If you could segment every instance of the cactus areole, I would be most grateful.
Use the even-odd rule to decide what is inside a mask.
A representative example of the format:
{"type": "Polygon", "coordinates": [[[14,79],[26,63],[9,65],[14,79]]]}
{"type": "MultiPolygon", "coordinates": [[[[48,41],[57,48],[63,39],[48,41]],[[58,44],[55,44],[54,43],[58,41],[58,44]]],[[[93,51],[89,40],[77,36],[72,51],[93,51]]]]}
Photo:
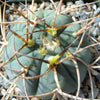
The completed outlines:
{"type": "MultiPolygon", "coordinates": [[[[59,54],[60,53],[76,39],[72,35],[72,34],[80,29],[80,25],[79,24],[71,25],[67,27],[63,28],[59,30],[49,28],[41,22],[37,24],[34,30],[35,31],[47,29],[47,31],[35,32],[33,33],[32,40],[29,40],[28,43],[29,46],[25,46],[19,53],[26,55],[27,56],[23,56],[19,54],[16,55],[19,61],[23,66],[27,66],[28,68],[28,70],[26,74],[26,77],[31,77],[39,75],[43,73],[48,69],[48,63],[46,63],[42,61],[34,59],[30,58],[32,57],[35,57],[44,60],[46,60],[51,63],[49,65],[52,65],[58,61],[66,57],[66,52],[60,57],[59,54]],[[56,46],[53,40],[55,37],[58,42],[59,40],[59,45],[57,44],[59,46],[56,46]],[[41,44],[41,49],[40,47],[41,44]],[[56,33],[56,37],[55,35],[56,33]]],[[[56,67],[58,78],[62,91],[68,93],[74,92],[77,88],[77,75],[74,63],[69,59],[61,63],[56,66],[56,67]]],[[[56,81],[55,83],[54,75],[52,70],[51,69],[48,73],[41,77],[37,79],[26,79],[26,87],[28,95],[37,95],[47,93],[57,88],[56,81]]],[[[24,43],[22,40],[15,36],[10,32],[9,31],[7,35],[8,45],[4,48],[3,53],[3,61],[5,62],[11,57],[12,57],[16,50],[17,51],[18,51],[24,43]]],[[[10,79],[13,79],[17,74],[18,76],[19,72],[16,72],[22,69],[22,67],[18,62],[14,56],[5,66],[5,69],[10,79]],[[9,68],[15,70],[17,71],[12,71],[6,68],[9,68]]],[[[34,13],[38,16],[39,16],[40,19],[45,18],[45,22],[46,23],[50,26],[52,27],[53,21],[53,16],[55,13],[55,11],[49,10],[46,10],[42,11],[38,11],[34,13]],[[48,18],[46,18],[48,16],[52,16],[48,18]]],[[[65,14],[59,14],[56,19],[55,26],[59,26],[73,22],[70,16],[65,14]]],[[[12,30],[24,38],[26,38],[26,36],[24,35],[26,32],[26,24],[24,23],[17,23],[10,29],[12,30]]],[[[91,59],[91,55],[90,51],[86,49],[87,50],[85,50],[75,55],[84,61],[88,64],[89,64],[91,59]]],[[[87,71],[86,68],[81,62],[77,61],[78,63],[80,74],[81,83],[84,79],[87,71]]],[[[69,53],[74,53],[78,45],[80,40],[77,40],[68,50],[69,54],[67,54],[68,57],[71,54],[69,53]]],[[[17,81],[16,85],[23,91],[23,94],[25,92],[22,78],[21,78],[17,81]]],[[[80,49],[88,45],[89,42],[87,38],[84,38],[84,40],[80,48],[80,49]]],[[[50,96],[43,96],[45,97],[40,97],[44,100],[48,100],[52,97],[50,96]]],[[[32,25],[28,25],[30,26],[28,27],[30,34],[32,30],[32,25]]],[[[24,17],[23,19],[22,17],[21,21],[25,21],[24,17]]],[[[35,18],[33,15],[33,19],[35,18]]]]}

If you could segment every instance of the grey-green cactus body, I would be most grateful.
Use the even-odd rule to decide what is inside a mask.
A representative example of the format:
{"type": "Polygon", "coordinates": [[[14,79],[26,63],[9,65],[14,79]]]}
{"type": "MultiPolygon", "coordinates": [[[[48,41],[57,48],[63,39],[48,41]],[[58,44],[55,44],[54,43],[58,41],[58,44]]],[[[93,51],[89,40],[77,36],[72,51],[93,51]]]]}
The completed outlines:
{"type": "MultiPolygon", "coordinates": [[[[33,33],[33,35],[34,45],[31,47],[25,47],[19,52],[28,56],[34,57],[46,60],[48,60],[48,57],[56,55],[63,51],[67,46],[75,40],[75,37],[72,36],[72,33],[75,32],[80,29],[80,25],[78,24],[74,25],[72,25],[62,29],[58,30],[56,35],[59,42],[59,46],[58,47],[54,45],[52,40],[56,37],[52,36],[46,32],[39,32],[33,33]],[[39,50],[41,44],[41,46],[46,46],[46,50],[47,50],[46,54],[41,54],[39,50]],[[51,44],[48,43],[48,45],[43,39],[43,37],[47,39],[47,40],[51,42],[51,44]]],[[[57,73],[59,81],[62,91],[69,93],[75,91],[77,87],[77,76],[75,66],[71,60],[67,60],[57,65],[56,70],[57,68],[57,73]]],[[[52,70],[42,77],[38,79],[34,79],[26,80],[26,84],[28,95],[36,95],[50,92],[55,89],[57,88],[54,78],[53,72],[52,70]]],[[[17,54],[18,59],[24,67],[25,66],[29,67],[28,71],[26,75],[27,76],[34,76],[39,75],[45,72],[48,68],[48,64],[44,62],[26,57],[21,55],[17,54]]],[[[21,40],[15,36],[10,32],[7,35],[8,43],[7,47],[3,50],[3,58],[4,62],[6,61],[15,53],[14,46],[15,45],[16,52],[23,44],[24,44],[22,40],[21,40]]],[[[52,26],[54,11],[50,10],[45,10],[43,11],[34,13],[41,18],[45,18],[49,16],[52,16],[44,20],[48,25],[52,26]]],[[[55,25],[58,26],[63,25],[69,23],[73,22],[72,21],[71,17],[65,14],[61,14],[57,16],[55,25]]],[[[26,24],[24,23],[18,23],[13,26],[12,29],[14,31],[20,35],[25,38],[27,36],[23,36],[21,35],[26,34],[26,24]]],[[[90,49],[82,51],[76,56],[83,60],[88,64],[90,63],[91,58],[91,54],[89,50],[90,49]]],[[[5,65],[7,67],[15,70],[19,70],[22,68],[14,57],[12,60],[5,65]]],[[[78,60],[79,71],[80,69],[81,83],[84,79],[87,71],[85,66],[80,62],[78,60]]],[[[6,69],[6,71],[10,79],[14,78],[17,74],[18,76],[18,72],[16,72],[6,69]]],[[[36,26],[34,31],[38,30],[45,29],[48,27],[41,22],[36,26]]],[[[80,40],[76,40],[78,41],[70,47],[68,51],[74,53],[80,40]]],[[[23,80],[21,79],[16,83],[19,88],[24,92],[24,89],[23,80]]],[[[83,44],[81,45],[81,49],[82,48],[87,45],[88,45],[88,40],[89,39],[85,38],[83,44]]],[[[42,99],[46,100],[50,99],[50,96],[46,96],[48,97],[43,97],[42,99]]],[[[60,59],[62,59],[67,56],[65,54],[65,52],[60,59]]],[[[29,30],[31,33],[32,28],[33,27],[29,25],[29,30]]],[[[22,18],[21,21],[26,19],[22,18]]]]}

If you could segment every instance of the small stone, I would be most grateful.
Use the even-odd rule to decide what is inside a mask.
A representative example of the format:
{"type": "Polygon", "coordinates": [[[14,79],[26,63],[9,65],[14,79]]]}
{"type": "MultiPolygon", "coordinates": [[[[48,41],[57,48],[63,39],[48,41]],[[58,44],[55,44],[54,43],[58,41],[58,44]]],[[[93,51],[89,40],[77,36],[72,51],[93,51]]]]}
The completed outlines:
{"type": "Polygon", "coordinates": [[[67,6],[69,6],[73,5],[73,2],[67,2],[67,6]]]}
{"type": "MultiPolygon", "coordinates": [[[[15,7],[15,3],[11,3],[13,4],[10,6],[15,7]]],[[[9,10],[13,10],[14,9],[10,7],[9,10]]]]}
{"type": "Polygon", "coordinates": [[[77,5],[81,5],[84,4],[83,0],[78,0],[80,1],[75,1],[76,6],[77,5]]]}
{"type": "Polygon", "coordinates": [[[15,89],[15,94],[18,94],[16,95],[20,94],[21,90],[17,87],[15,89]]]}
{"type": "Polygon", "coordinates": [[[6,90],[4,89],[2,89],[1,92],[2,95],[5,95],[6,94],[6,90]]]}
{"type": "Polygon", "coordinates": [[[94,12],[95,17],[96,15],[100,14],[100,7],[98,8],[94,11],[94,12]]]}
{"type": "Polygon", "coordinates": [[[18,7],[18,9],[21,13],[22,12],[22,8],[20,7],[18,7]]]}
{"type": "Polygon", "coordinates": [[[98,26],[100,29],[100,23],[99,21],[98,26]]]}
{"type": "Polygon", "coordinates": [[[61,10],[61,11],[65,10],[65,5],[62,5],[61,10]]]}
{"type": "Polygon", "coordinates": [[[90,34],[94,37],[98,36],[99,34],[100,36],[100,30],[97,26],[96,28],[94,27],[91,31],[92,34],[90,34]]]}
{"type": "Polygon", "coordinates": [[[35,98],[30,99],[33,100],[39,100],[41,99],[35,98]]]}
{"type": "Polygon", "coordinates": [[[6,14],[9,14],[9,9],[7,9],[6,12],[6,14]]]}
{"type": "Polygon", "coordinates": [[[15,20],[14,19],[13,15],[9,15],[9,20],[11,21],[15,20]]]}
{"type": "Polygon", "coordinates": [[[96,10],[97,8],[96,4],[93,4],[92,7],[93,10],[96,10]]]}
{"type": "Polygon", "coordinates": [[[93,26],[98,27],[99,27],[100,22],[100,18],[97,18],[94,22],[93,26]]]}
{"type": "Polygon", "coordinates": [[[98,36],[97,40],[100,42],[100,36],[98,36]]]}
{"type": "Polygon", "coordinates": [[[25,7],[25,6],[20,4],[19,7],[21,7],[23,10],[25,7]]]}
{"type": "Polygon", "coordinates": [[[43,2],[40,6],[39,8],[40,10],[44,8],[45,7],[45,3],[43,2]]]}

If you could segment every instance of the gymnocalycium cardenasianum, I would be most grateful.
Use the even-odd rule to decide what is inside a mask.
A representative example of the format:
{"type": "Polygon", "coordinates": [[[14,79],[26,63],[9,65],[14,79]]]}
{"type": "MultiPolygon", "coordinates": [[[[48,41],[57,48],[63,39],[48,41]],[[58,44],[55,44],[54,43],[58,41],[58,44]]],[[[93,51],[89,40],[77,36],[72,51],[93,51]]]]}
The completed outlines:
{"type": "MultiPolygon", "coordinates": [[[[79,24],[70,25],[70,26],[58,30],[54,29],[56,28],[52,29],[53,17],[54,13],[55,15],[55,11],[51,10],[46,10],[42,11],[38,11],[34,13],[41,19],[45,18],[44,22],[51,26],[49,29],[43,22],[40,21],[35,27],[34,30],[35,31],[32,35],[31,39],[28,39],[27,45],[21,50],[19,50],[24,43],[20,38],[15,35],[10,31],[9,31],[7,35],[8,45],[4,48],[3,53],[3,61],[5,62],[10,58],[17,52],[14,51],[21,53],[16,55],[18,59],[18,60],[14,57],[5,65],[5,69],[10,79],[12,79],[17,75],[20,73],[18,71],[22,69],[22,66],[27,67],[27,72],[25,76],[27,77],[31,77],[36,76],[42,74],[49,68],[48,66],[50,65],[56,68],[58,77],[59,83],[63,92],[69,93],[74,92],[77,88],[77,75],[75,66],[72,60],[70,59],[64,61],[60,63],[55,66],[54,65],[56,62],[74,53],[80,41],[81,35],[80,37],[72,46],[68,48],[68,50],[63,53],[60,57],[59,54],[73,42],[76,38],[72,34],[77,31],[81,28],[79,24]],[[39,59],[33,59],[30,57],[34,57],[39,59]],[[39,33],[39,30],[45,30],[46,28],[46,31],[40,31],[39,33]],[[47,18],[47,17],[51,15],[53,15],[51,17],[47,18]],[[45,61],[49,62],[49,64],[44,62],[45,61]],[[21,64],[18,63],[19,60],[21,64]],[[13,70],[11,70],[7,69],[9,68],[13,70]],[[25,55],[20,55],[23,54],[25,55]],[[38,60],[41,59],[43,60],[38,60]]],[[[37,95],[50,92],[55,89],[57,88],[56,81],[55,83],[54,75],[52,70],[51,69],[48,73],[41,77],[36,79],[26,79],[26,87],[28,95],[37,95]]],[[[55,27],[59,26],[73,22],[71,16],[64,14],[60,14],[56,16],[55,27]]],[[[17,23],[10,29],[25,39],[26,37],[26,23],[17,23]]],[[[89,64],[92,56],[90,50],[86,49],[74,56],[78,57],[88,64],[89,64]]],[[[77,61],[79,67],[81,83],[83,81],[86,75],[87,71],[87,70],[84,64],[83,64],[79,61],[77,61]]],[[[24,90],[23,79],[20,77],[16,84],[23,92],[24,94],[24,90]]],[[[84,37],[83,43],[80,47],[80,49],[88,45],[89,45],[89,41],[87,37],[84,37]]],[[[30,34],[32,32],[33,26],[29,24],[28,29],[30,34]]],[[[51,96],[44,96],[46,97],[42,97],[42,99],[47,100],[51,98],[51,96]]],[[[20,21],[25,21],[25,19],[21,17],[20,21]]],[[[35,18],[34,16],[33,19],[35,18]]]]}

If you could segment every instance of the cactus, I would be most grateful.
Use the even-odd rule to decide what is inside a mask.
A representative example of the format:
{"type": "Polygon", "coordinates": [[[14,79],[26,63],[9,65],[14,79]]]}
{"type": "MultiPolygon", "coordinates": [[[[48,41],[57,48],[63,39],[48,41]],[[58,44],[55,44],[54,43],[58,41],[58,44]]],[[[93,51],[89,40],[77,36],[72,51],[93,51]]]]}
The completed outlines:
{"type": "MultiPolygon", "coordinates": [[[[15,77],[19,75],[19,76],[19,80],[15,84],[22,90],[24,94],[22,95],[26,95],[25,91],[25,87],[23,84],[23,79],[27,80],[26,81],[26,91],[29,96],[34,95],[39,95],[50,92],[57,88],[59,89],[59,87],[55,80],[54,69],[56,69],[58,79],[61,90],[66,93],[72,93],[77,89],[78,83],[77,75],[77,71],[75,67],[75,63],[72,61],[78,58],[82,59],[85,63],[89,64],[91,60],[92,55],[89,49],[86,49],[81,52],[76,52],[77,49],[80,42],[81,36],[76,40],[76,37],[73,36],[73,33],[78,31],[81,28],[79,24],[70,25],[67,27],[63,26],[73,22],[72,17],[66,14],[60,14],[56,16],[55,26],[54,24],[53,26],[53,20],[56,12],[52,10],[43,10],[45,11],[40,11],[34,12],[33,21],[36,17],[39,21],[37,21],[36,25],[31,25],[32,21],[31,22],[28,26],[29,34],[25,34],[27,33],[27,27],[26,23],[18,23],[14,24],[12,28],[10,29],[7,28],[9,32],[7,34],[7,39],[8,43],[6,47],[3,50],[3,61],[6,62],[5,68],[6,72],[10,79],[16,78],[15,77]],[[46,20],[41,21],[41,19],[45,19],[46,20]],[[19,74],[23,75],[21,77],[19,74]]],[[[87,70],[86,66],[81,62],[77,60],[78,61],[76,61],[79,67],[80,77],[80,81],[82,82],[86,76],[87,70]]],[[[89,41],[87,37],[85,36],[83,41],[79,49],[79,50],[83,48],[88,45],[89,45],[89,41]]],[[[45,96],[40,98],[44,100],[48,100],[51,98],[52,94],[51,95],[45,96]]],[[[20,21],[25,21],[28,19],[22,18],[21,17],[20,21]]],[[[30,20],[30,14],[28,17],[29,17],[30,20]]]]}

